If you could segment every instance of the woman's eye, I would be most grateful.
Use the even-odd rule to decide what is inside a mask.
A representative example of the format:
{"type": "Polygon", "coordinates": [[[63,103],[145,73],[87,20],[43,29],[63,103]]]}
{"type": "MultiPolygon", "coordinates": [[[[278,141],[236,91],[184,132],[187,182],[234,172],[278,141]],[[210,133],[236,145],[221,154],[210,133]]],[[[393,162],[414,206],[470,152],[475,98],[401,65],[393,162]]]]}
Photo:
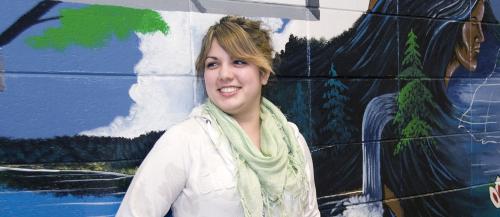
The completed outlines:
{"type": "Polygon", "coordinates": [[[209,69],[212,68],[216,67],[217,65],[218,64],[214,62],[210,62],[205,64],[207,65],[205,67],[209,69]]]}
{"type": "Polygon", "coordinates": [[[241,60],[234,60],[233,63],[237,65],[243,65],[247,64],[245,61],[241,60]]]}

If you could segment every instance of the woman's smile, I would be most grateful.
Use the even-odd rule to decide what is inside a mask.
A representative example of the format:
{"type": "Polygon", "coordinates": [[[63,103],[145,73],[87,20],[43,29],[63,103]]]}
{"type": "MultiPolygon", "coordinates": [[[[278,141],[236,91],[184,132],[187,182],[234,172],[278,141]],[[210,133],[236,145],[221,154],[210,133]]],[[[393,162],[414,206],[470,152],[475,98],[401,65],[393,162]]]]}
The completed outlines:
{"type": "Polygon", "coordinates": [[[238,93],[237,92],[241,89],[241,87],[231,86],[228,86],[220,88],[218,90],[221,94],[222,96],[229,97],[234,95],[238,93]]]}

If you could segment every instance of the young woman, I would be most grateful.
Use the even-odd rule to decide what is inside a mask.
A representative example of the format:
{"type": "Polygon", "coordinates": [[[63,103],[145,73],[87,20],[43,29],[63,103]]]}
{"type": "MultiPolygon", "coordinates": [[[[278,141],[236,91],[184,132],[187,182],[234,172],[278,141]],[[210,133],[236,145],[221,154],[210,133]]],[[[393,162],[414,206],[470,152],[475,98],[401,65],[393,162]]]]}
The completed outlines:
{"type": "Polygon", "coordinates": [[[170,128],[157,142],[139,168],[130,186],[116,216],[164,216],[171,207],[175,217],[207,216],[228,217],[243,216],[247,217],[276,216],[320,216],[317,204],[312,161],[307,144],[295,125],[287,121],[282,112],[273,104],[261,96],[262,86],[266,85],[271,72],[272,50],[269,33],[261,27],[261,22],[255,21],[240,17],[227,16],[211,27],[203,39],[201,52],[196,62],[197,73],[203,75],[208,99],[206,103],[194,109],[187,120],[170,128]]]}

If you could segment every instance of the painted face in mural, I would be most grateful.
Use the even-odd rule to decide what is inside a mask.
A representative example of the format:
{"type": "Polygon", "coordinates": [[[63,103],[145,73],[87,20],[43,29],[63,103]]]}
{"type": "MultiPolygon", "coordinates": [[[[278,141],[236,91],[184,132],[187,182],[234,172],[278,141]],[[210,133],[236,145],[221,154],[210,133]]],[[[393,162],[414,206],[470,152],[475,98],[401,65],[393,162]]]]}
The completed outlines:
{"type": "Polygon", "coordinates": [[[470,71],[474,71],[477,67],[477,57],[479,53],[481,43],[485,40],[481,24],[482,19],[483,21],[484,12],[485,8],[483,0],[479,0],[479,1],[473,10],[471,14],[471,20],[463,25],[461,35],[462,41],[455,48],[455,53],[458,60],[460,64],[470,71]]]}
{"type": "Polygon", "coordinates": [[[258,68],[255,64],[241,60],[232,58],[219,44],[215,38],[212,43],[205,62],[205,68],[204,77],[206,89],[209,98],[223,111],[233,116],[236,116],[254,111],[260,110],[260,103],[262,86],[268,83],[269,73],[261,74],[258,68]]]}

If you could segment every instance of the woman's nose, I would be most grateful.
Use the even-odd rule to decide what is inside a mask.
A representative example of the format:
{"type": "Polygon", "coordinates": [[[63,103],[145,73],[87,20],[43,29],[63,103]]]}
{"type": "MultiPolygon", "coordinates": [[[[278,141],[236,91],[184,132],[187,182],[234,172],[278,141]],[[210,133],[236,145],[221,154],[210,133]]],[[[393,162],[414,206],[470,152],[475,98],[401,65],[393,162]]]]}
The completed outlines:
{"type": "Polygon", "coordinates": [[[234,74],[233,75],[232,67],[225,64],[224,64],[220,67],[219,74],[219,79],[222,80],[230,80],[232,79],[234,74]]]}
{"type": "Polygon", "coordinates": [[[484,42],[485,41],[485,37],[483,31],[481,23],[479,23],[478,26],[478,30],[477,30],[478,32],[475,40],[480,43],[484,42]]]}

